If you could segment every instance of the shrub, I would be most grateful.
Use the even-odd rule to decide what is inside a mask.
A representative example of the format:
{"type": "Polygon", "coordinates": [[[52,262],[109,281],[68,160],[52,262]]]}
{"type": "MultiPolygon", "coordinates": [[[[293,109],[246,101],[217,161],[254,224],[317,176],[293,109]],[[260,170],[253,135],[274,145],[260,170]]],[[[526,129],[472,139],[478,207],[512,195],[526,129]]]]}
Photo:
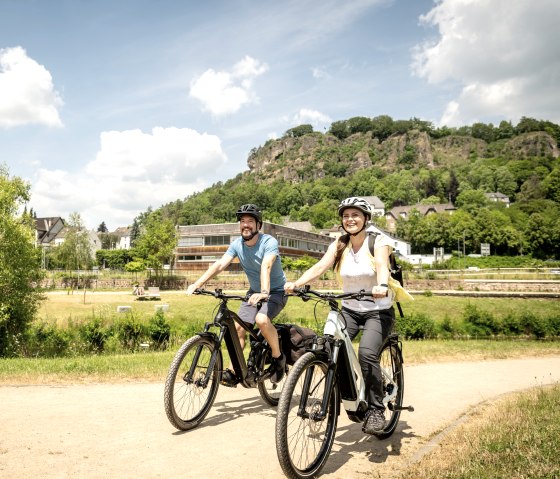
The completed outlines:
{"type": "Polygon", "coordinates": [[[103,327],[102,321],[98,318],[94,318],[86,323],[82,324],[79,328],[80,335],[88,350],[94,352],[98,353],[103,351],[109,334],[107,329],[103,327]]]}
{"type": "Polygon", "coordinates": [[[550,334],[556,336],[560,336],[560,314],[556,314],[556,315],[549,317],[547,321],[549,325],[550,334]]]}
{"type": "Polygon", "coordinates": [[[56,326],[42,323],[36,325],[32,325],[25,333],[23,348],[24,355],[31,356],[54,357],[67,355],[71,341],[71,335],[69,331],[58,328],[56,326]]]}
{"type": "Polygon", "coordinates": [[[403,318],[399,318],[396,326],[398,333],[402,335],[406,339],[426,339],[435,337],[436,329],[434,321],[425,314],[419,313],[421,314],[414,314],[408,315],[403,318]]]}
{"type": "Polygon", "coordinates": [[[524,331],[527,335],[531,335],[539,339],[546,337],[549,332],[549,325],[546,319],[542,317],[537,317],[534,313],[526,311],[527,312],[522,313],[520,321],[524,331]]]}
{"type": "Polygon", "coordinates": [[[137,350],[145,335],[145,329],[144,325],[137,321],[132,314],[127,314],[126,316],[118,321],[115,326],[116,330],[116,334],[123,348],[135,351],[137,350]]]}
{"type": "Polygon", "coordinates": [[[459,333],[458,329],[450,317],[446,315],[441,322],[437,324],[438,333],[441,337],[446,338],[451,338],[459,333]]]}
{"type": "Polygon", "coordinates": [[[495,318],[490,312],[481,310],[479,310],[475,305],[467,305],[463,314],[463,318],[467,332],[474,336],[490,336],[494,334],[498,334],[503,330],[499,320],[495,318]]]}
{"type": "Polygon", "coordinates": [[[508,314],[502,319],[503,333],[507,335],[519,335],[523,333],[523,329],[519,315],[518,317],[510,313],[508,314]]]}
{"type": "Polygon", "coordinates": [[[171,331],[171,326],[166,320],[163,310],[158,310],[150,319],[147,327],[148,331],[148,335],[157,349],[165,349],[169,343],[171,331]]]}

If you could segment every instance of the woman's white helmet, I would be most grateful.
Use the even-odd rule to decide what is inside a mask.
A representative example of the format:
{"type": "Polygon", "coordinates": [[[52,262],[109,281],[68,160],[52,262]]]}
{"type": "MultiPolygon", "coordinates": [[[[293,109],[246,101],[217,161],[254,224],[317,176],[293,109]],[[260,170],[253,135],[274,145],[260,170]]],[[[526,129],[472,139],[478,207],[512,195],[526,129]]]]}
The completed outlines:
{"type": "Polygon", "coordinates": [[[360,210],[366,217],[366,219],[371,219],[372,215],[372,207],[365,199],[357,197],[350,197],[345,199],[339,204],[338,209],[338,213],[340,217],[341,217],[345,209],[350,208],[354,208],[360,210]]]}

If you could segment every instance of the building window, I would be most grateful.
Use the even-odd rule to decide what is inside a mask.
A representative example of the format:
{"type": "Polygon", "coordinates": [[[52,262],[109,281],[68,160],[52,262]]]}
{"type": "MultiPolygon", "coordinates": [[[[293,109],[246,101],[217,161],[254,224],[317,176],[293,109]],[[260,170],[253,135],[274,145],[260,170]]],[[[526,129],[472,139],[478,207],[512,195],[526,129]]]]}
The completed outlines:
{"type": "Polygon", "coordinates": [[[180,255],[177,257],[177,261],[179,262],[194,261],[201,260],[202,258],[202,256],[187,255],[180,255]]]}
{"type": "Polygon", "coordinates": [[[178,246],[181,247],[197,246],[201,246],[204,244],[203,239],[202,237],[196,237],[192,236],[194,237],[180,237],[178,241],[178,246]]]}
{"type": "Polygon", "coordinates": [[[209,246],[228,245],[230,244],[230,236],[228,235],[221,235],[217,236],[208,236],[204,238],[204,242],[205,246],[209,246]]]}

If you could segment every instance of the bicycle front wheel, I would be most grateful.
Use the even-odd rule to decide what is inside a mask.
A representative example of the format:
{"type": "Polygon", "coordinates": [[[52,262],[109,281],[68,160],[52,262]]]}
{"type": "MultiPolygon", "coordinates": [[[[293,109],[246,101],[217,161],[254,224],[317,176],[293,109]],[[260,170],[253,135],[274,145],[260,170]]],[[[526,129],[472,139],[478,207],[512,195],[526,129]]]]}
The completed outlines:
{"type": "Polygon", "coordinates": [[[383,348],[380,355],[380,364],[382,376],[384,397],[383,402],[386,407],[385,413],[386,417],[386,426],[382,431],[374,434],[380,439],[385,439],[392,435],[396,428],[400,417],[403,400],[404,390],[404,376],[401,352],[398,343],[394,342],[387,342],[383,348]]]}
{"type": "Polygon", "coordinates": [[[180,430],[189,430],[199,425],[211,409],[219,386],[223,360],[221,350],[216,350],[217,356],[213,369],[210,373],[207,384],[205,381],[211,358],[215,348],[215,343],[210,339],[197,335],[187,340],[175,355],[169,370],[165,385],[164,394],[165,411],[169,420],[173,426],[180,430]]]}
{"type": "Polygon", "coordinates": [[[286,476],[293,479],[300,479],[313,477],[320,472],[327,460],[333,444],[335,436],[339,411],[339,397],[337,385],[333,386],[327,401],[326,415],[322,418],[320,414],[326,385],[327,364],[313,353],[309,352],[301,357],[291,369],[281,394],[278,407],[275,432],[277,453],[281,467],[286,476]]]}

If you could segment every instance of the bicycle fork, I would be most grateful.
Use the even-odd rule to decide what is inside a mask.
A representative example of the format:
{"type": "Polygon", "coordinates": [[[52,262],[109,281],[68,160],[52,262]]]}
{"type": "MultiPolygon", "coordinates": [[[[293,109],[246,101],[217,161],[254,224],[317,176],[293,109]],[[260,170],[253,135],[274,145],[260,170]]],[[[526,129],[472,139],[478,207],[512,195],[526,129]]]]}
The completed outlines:
{"type": "Polygon", "coordinates": [[[197,387],[206,388],[214,371],[214,368],[220,348],[225,332],[226,331],[222,328],[218,337],[214,333],[208,333],[209,325],[207,324],[203,333],[198,333],[203,337],[205,337],[214,343],[214,347],[210,359],[209,363],[203,376],[195,378],[195,372],[198,367],[198,364],[203,347],[203,345],[198,345],[192,362],[189,371],[183,376],[183,380],[187,383],[194,383],[197,387]]]}
{"type": "Polygon", "coordinates": [[[307,401],[313,391],[310,391],[316,365],[312,366],[307,370],[302,391],[298,412],[298,416],[316,421],[321,421],[327,416],[328,410],[329,402],[334,385],[336,373],[336,361],[340,348],[340,342],[335,340],[332,354],[332,358],[329,361],[326,376],[313,388],[318,388],[321,382],[325,381],[323,396],[319,410],[313,405],[313,410],[310,414],[307,410],[308,406],[307,401]]]}

